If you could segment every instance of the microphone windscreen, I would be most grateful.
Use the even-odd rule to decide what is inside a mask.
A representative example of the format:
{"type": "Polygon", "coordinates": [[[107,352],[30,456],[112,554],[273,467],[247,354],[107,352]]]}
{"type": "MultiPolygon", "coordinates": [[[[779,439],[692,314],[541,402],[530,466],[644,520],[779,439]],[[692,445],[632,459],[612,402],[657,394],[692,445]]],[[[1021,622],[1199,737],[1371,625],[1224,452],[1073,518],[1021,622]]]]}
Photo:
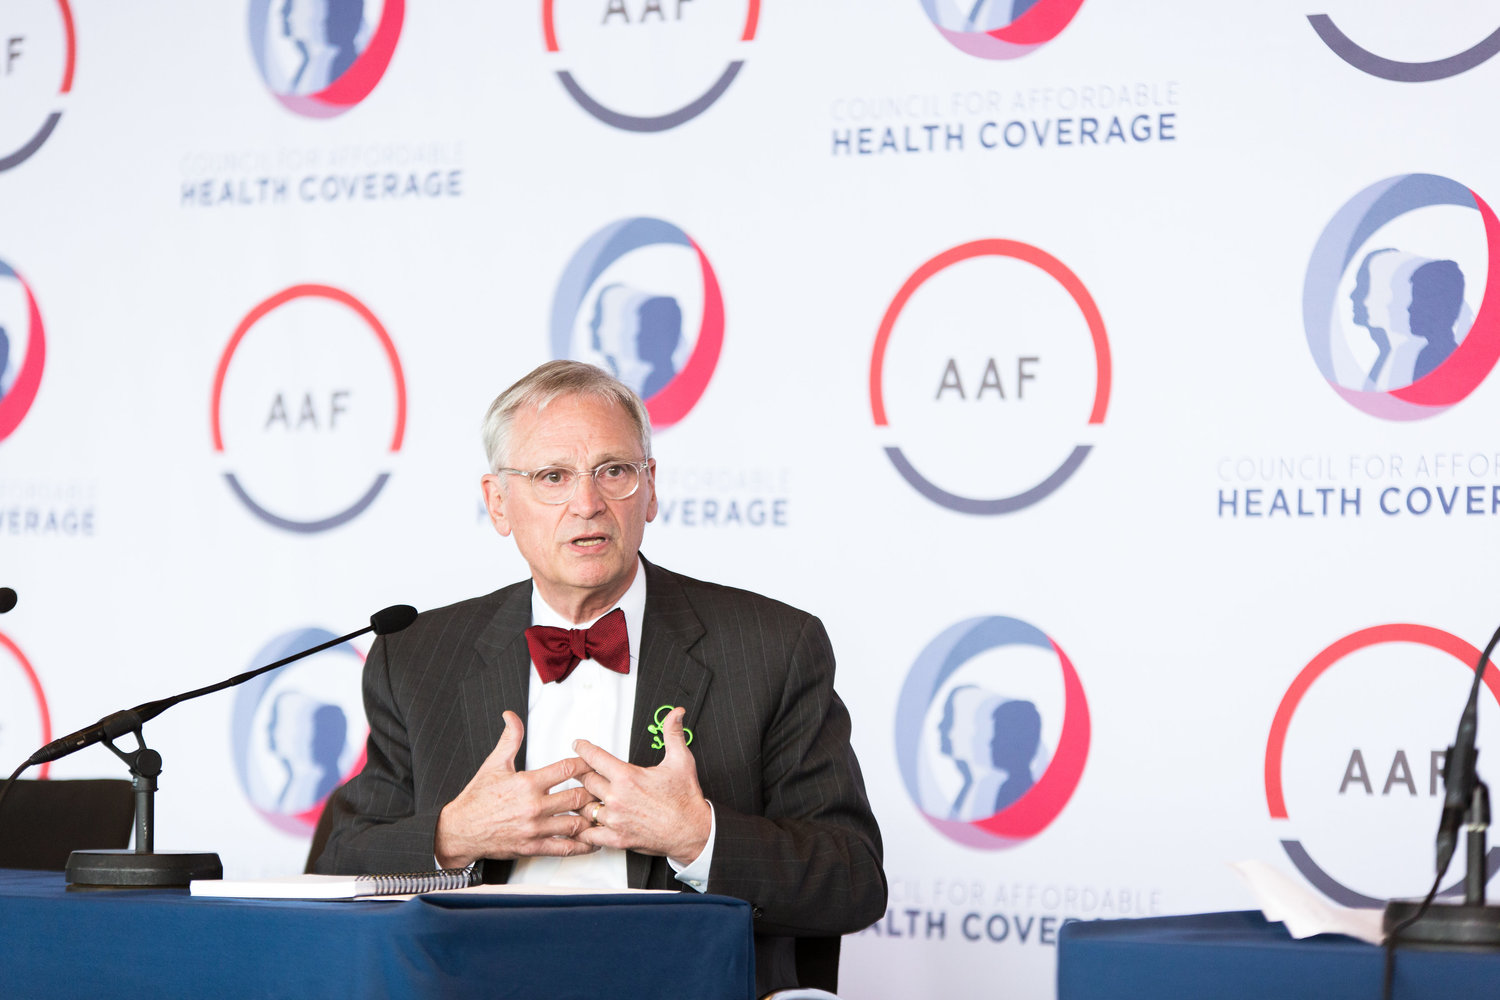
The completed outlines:
{"type": "Polygon", "coordinates": [[[14,608],[17,604],[18,596],[15,590],[8,587],[0,587],[0,614],[8,612],[14,608]]]}
{"type": "Polygon", "coordinates": [[[385,635],[400,631],[412,624],[418,616],[418,612],[414,607],[407,605],[395,605],[383,609],[372,615],[370,620],[373,631],[378,635],[385,635]]]}

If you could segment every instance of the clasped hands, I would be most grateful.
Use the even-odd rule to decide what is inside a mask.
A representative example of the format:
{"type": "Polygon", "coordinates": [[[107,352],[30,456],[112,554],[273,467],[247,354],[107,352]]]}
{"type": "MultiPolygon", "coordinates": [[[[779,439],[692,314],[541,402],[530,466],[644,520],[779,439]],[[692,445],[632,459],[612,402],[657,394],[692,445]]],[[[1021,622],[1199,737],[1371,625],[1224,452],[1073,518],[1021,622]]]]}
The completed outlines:
{"type": "Polygon", "coordinates": [[[678,707],[662,723],[665,753],[660,765],[644,768],[629,764],[583,739],[572,745],[577,755],[534,770],[516,771],[515,762],[525,731],[517,714],[506,710],[500,740],[461,793],[443,808],[437,824],[434,855],[442,867],[463,867],[481,858],[509,859],[536,856],[574,856],[609,847],[665,856],[683,867],[697,858],[706,845],[711,826],[711,810],[699,787],[694,759],[686,744],[683,729],[684,709],[678,707]],[[572,778],[582,785],[551,791],[572,778]]]}

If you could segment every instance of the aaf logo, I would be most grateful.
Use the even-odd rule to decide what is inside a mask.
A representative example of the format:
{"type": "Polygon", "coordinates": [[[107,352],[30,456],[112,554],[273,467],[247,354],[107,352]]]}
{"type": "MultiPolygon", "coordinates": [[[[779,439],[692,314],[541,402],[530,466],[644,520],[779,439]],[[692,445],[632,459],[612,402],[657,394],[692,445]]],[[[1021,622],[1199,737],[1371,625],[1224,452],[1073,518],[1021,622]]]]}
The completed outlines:
{"type": "MultiPolygon", "coordinates": [[[[1264,774],[1268,811],[1286,855],[1306,880],[1338,904],[1355,907],[1381,907],[1390,898],[1422,896],[1431,884],[1435,833],[1443,801],[1442,762],[1472,682],[1479,650],[1443,630],[1415,624],[1391,624],[1367,628],[1340,639],[1316,655],[1295,678],[1277,709],[1268,738],[1264,774]]],[[[1486,671],[1487,698],[1480,699],[1480,738],[1500,732],[1500,678],[1486,671]]],[[[1491,849],[1487,861],[1490,877],[1500,865],[1500,849],[1491,849]]],[[[1463,892],[1461,874],[1442,893],[1449,897],[1463,892]]]]}
{"type": "Polygon", "coordinates": [[[895,738],[901,776],[913,804],[940,833],[959,844],[982,849],[1008,848],[1039,834],[1062,812],[1081,779],[1090,744],[1091,720],[1081,681],[1065,652],[1043,632],[1017,619],[996,616],[970,619],[948,628],[919,653],[899,696],[895,738]]]}
{"type": "Polygon", "coordinates": [[[1092,428],[1104,423],[1111,385],[1111,356],[1102,317],[1084,284],[1055,257],[1029,244],[991,238],[960,245],[931,258],[906,280],[887,309],[879,327],[871,359],[869,396],[876,428],[900,428],[905,447],[891,443],[883,449],[904,480],[930,501],[963,514],[992,515],[1019,511],[1049,496],[1076,472],[1094,445],[1077,442],[1078,427],[1092,428]]]}
{"type": "Polygon", "coordinates": [[[284,107],[305,117],[332,118],[349,110],[369,95],[386,72],[402,28],[405,0],[250,0],[249,33],[254,59],[266,86],[284,107]]]}
{"type": "Polygon", "coordinates": [[[38,305],[30,288],[20,274],[0,260],[0,442],[19,426],[35,399],[40,383],[46,355],[45,333],[38,305]]]}
{"type": "Polygon", "coordinates": [[[1415,420],[1438,414],[1467,397],[1489,374],[1500,355],[1500,308],[1488,293],[1500,261],[1500,221],[1479,194],[1450,179],[1432,174],[1405,174],[1383,180],[1363,190],[1337,212],[1317,242],[1308,266],[1303,295],[1304,324],[1309,347],[1323,376],[1340,396],[1365,413],[1389,420],[1415,420]]]}
{"type": "Polygon", "coordinates": [[[575,103],[601,122],[626,131],[660,133],[698,117],[723,96],[744,65],[743,48],[755,39],[761,0],[726,3],[721,0],[541,0],[545,47],[560,67],[556,75],[575,103]]]}
{"type": "MultiPolygon", "coordinates": [[[[254,808],[276,829],[304,837],[313,830],[329,793],[364,767],[366,733],[360,682],[364,657],[347,642],[252,679],[236,692],[232,722],[232,754],[241,789],[254,808]]],[[[282,633],[260,650],[247,670],[337,638],[322,628],[306,628],[282,633]]]]}
{"type": "Polygon", "coordinates": [[[62,115],[62,105],[71,90],[75,65],[75,38],[73,18],[68,0],[9,0],[0,16],[0,109],[0,172],[13,168],[33,156],[53,133],[62,115]]]}
{"type": "Polygon", "coordinates": [[[322,532],[354,520],[372,504],[390,477],[389,465],[402,446],[406,416],[405,377],[395,346],[383,325],[363,303],[338,288],[310,284],[290,287],[255,306],[238,325],[221,356],[212,390],[211,427],[213,450],[225,456],[224,477],[232,492],[254,515],[276,528],[299,533],[322,532]]]}
{"type": "Polygon", "coordinates": [[[610,370],[644,399],[655,430],[665,429],[685,417],[701,398],[719,361],[725,328],[724,304],[715,272],[702,248],[680,228],[661,219],[638,217],[614,222],[589,238],[567,264],[553,299],[550,336],[552,357],[588,361],[610,370]]]}
{"type": "Polygon", "coordinates": [[[1357,32],[1376,48],[1391,54],[1393,49],[1409,47],[1411,38],[1430,35],[1432,22],[1439,20],[1450,28],[1466,31],[1468,38],[1484,37],[1475,44],[1456,53],[1433,59],[1405,61],[1382,55],[1355,41],[1326,13],[1307,15],[1308,21],[1321,40],[1343,61],[1367,74],[1393,82],[1428,82],[1456,76],[1487,61],[1500,51],[1500,28],[1494,28],[1494,9],[1488,5],[1444,5],[1440,19],[1425,5],[1410,5],[1408,16],[1415,20],[1407,23],[1395,23],[1388,8],[1372,16],[1369,4],[1348,4],[1348,11],[1339,19],[1361,26],[1357,32]]]}
{"type": "MultiPolygon", "coordinates": [[[[0,759],[8,761],[24,761],[39,748],[53,740],[48,703],[39,676],[19,646],[4,633],[0,633],[0,759]]],[[[50,769],[50,762],[39,765],[37,777],[46,778],[50,769]]]]}
{"type": "Polygon", "coordinates": [[[989,59],[1011,59],[1025,55],[1054,39],[1073,20],[1084,0],[920,0],[923,11],[947,41],[966,54],[989,59]]]}

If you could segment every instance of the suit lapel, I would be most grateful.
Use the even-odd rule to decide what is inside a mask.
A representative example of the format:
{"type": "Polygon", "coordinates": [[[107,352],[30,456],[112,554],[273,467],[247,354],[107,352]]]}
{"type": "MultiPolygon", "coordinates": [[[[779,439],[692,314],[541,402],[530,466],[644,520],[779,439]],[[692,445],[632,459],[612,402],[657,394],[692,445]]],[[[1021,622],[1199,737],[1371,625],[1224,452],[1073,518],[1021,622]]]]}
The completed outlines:
{"type": "MultiPolygon", "coordinates": [[[[460,680],[459,702],[463,707],[464,738],[461,750],[466,756],[461,766],[451,769],[466,776],[474,774],[497,743],[504,726],[503,712],[508,709],[517,713],[524,726],[528,714],[530,658],[523,632],[531,623],[531,584],[529,580],[507,588],[501,595],[499,605],[488,621],[483,624],[474,645],[476,659],[460,680]]],[[[480,864],[480,876],[484,882],[505,883],[508,878],[514,862],[488,859],[480,864]]],[[[526,744],[524,739],[517,756],[517,765],[524,766],[526,744]]]]}
{"type": "MultiPolygon", "coordinates": [[[[664,752],[652,746],[653,734],[649,731],[661,706],[687,707],[685,726],[692,730],[713,673],[690,652],[705,631],[675,576],[643,560],[647,574],[647,598],[643,624],[628,762],[641,768],[659,764],[664,752]]],[[[654,858],[630,852],[627,857],[628,884],[633,888],[646,888],[654,858]]]]}
{"type": "MultiPolygon", "coordinates": [[[[531,623],[531,585],[528,581],[507,590],[499,606],[476,640],[474,648],[480,660],[462,679],[461,703],[465,705],[465,720],[469,766],[465,773],[473,774],[495,746],[503,729],[503,712],[508,709],[515,712],[526,724],[529,693],[530,659],[523,632],[531,623]]],[[[517,759],[518,767],[524,766],[526,745],[523,740],[517,759]]]]}

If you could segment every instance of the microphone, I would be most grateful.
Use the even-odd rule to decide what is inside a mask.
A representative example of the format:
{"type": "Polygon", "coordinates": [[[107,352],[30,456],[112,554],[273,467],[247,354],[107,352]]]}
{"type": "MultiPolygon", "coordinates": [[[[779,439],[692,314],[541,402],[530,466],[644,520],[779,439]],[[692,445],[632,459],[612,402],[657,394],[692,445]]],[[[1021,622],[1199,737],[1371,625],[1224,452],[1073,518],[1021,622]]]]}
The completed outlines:
{"type": "Polygon", "coordinates": [[[412,606],[396,605],[381,610],[372,615],[369,626],[220,682],[178,695],[149,702],[107,716],[90,725],[45,745],[28,758],[25,767],[55,760],[97,743],[109,741],[138,730],[142,725],[176,704],[243,683],[261,674],[304,658],[372,631],[381,636],[400,631],[414,622],[418,613],[412,606]]]}
{"type": "Polygon", "coordinates": [[[1440,874],[1446,871],[1457,846],[1457,836],[1477,780],[1477,750],[1476,745],[1478,680],[1483,668],[1482,662],[1475,676],[1475,686],[1461,716],[1454,743],[1447,748],[1443,773],[1445,796],[1439,827],[1435,840],[1436,852],[1436,869],[1440,874]]]}
{"type": "Polygon", "coordinates": [[[1478,750],[1476,744],[1478,702],[1483,674],[1500,639],[1498,629],[1483,651],[1476,666],[1468,699],[1462,711],[1453,744],[1447,748],[1443,772],[1445,795],[1438,831],[1435,840],[1437,869],[1439,877],[1445,872],[1456,849],[1457,835],[1479,780],[1476,767],[1478,750]]]}
{"type": "Polygon", "coordinates": [[[414,607],[407,605],[394,605],[381,610],[371,616],[371,629],[377,635],[385,635],[401,631],[413,623],[419,614],[414,607]]]}
{"type": "Polygon", "coordinates": [[[116,712],[83,729],[51,742],[34,753],[26,762],[26,767],[55,760],[91,745],[115,739],[140,728],[145,719],[140,716],[139,708],[116,712]]]}
{"type": "Polygon", "coordinates": [[[16,591],[8,587],[0,587],[0,615],[8,612],[16,606],[18,599],[16,591]]]}

